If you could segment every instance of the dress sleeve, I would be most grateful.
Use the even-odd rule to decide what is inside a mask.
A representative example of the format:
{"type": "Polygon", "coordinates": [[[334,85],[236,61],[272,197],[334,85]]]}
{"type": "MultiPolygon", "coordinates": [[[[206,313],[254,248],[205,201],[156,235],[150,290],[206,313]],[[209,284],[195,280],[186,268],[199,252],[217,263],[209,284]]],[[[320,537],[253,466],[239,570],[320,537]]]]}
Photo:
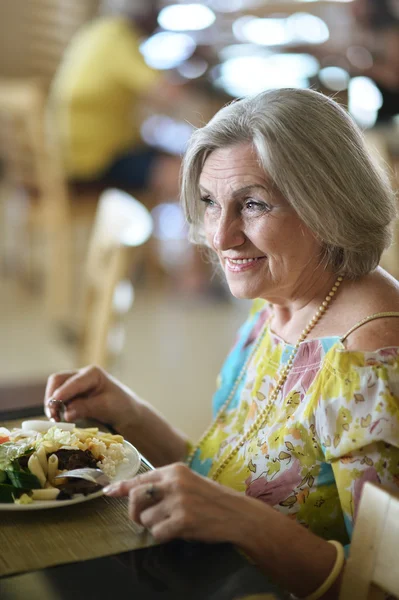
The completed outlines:
{"type": "Polygon", "coordinates": [[[321,396],[316,412],[316,427],[326,460],[332,467],[349,536],[351,537],[354,522],[363,484],[367,481],[381,485],[397,493],[399,492],[399,348],[393,348],[370,353],[339,351],[331,359],[326,361],[326,372],[322,382],[321,396]]]}

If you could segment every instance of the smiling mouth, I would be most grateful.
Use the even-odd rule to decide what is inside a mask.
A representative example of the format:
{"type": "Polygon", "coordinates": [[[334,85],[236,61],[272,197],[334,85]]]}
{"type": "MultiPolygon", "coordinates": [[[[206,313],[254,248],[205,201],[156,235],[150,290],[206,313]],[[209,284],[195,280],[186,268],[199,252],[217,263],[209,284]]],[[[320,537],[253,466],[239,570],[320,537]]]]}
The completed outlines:
{"type": "Polygon", "coordinates": [[[266,257],[262,256],[262,257],[258,257],[241,259],[236,259],[226,258],[225,260],[230,263],[239,265],[240,264],[246,264],[259,261],[260,260],[266,257]]]}

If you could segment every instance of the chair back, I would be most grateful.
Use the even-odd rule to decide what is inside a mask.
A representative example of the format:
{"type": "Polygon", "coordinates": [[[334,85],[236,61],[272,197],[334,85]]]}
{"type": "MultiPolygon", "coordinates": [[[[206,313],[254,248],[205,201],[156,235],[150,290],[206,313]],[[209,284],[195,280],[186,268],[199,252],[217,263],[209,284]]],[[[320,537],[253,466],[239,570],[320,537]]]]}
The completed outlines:
{"type": "Polygon", "coordinates": [[[70,237],[69,224],[71,219],[68,192],[56,141],[48,126],[46,116],[46,96],[43,88],[37,80],[29,79],[11,80],[3,79],[0,83],[0,157],[3,165],[2,198],[4,207],[5,227],[7,227],[7,214],[11,212],[18,215],[19,226],[23,228],[15,234],[20,237],[25,236],[24,248],[28,262],[28,269],[24,272],[27,281],[34,282],[36,274],[33,257],[35,253],[34,238],[39,239],[45,251],[39,268],[44,276],[44,289],[47,308],[54,318],[64,314],[68,305],[71,286],[71,277],[69,265],[70,245],[70,237]]]}
{"type": "MultiPolygon", "coordinates": [[[[27,194],[32,193],[40,203],[47,207],[47,203],[54,202],[54,185],[62,186],[62,173],[57,158],[56,148],[50,148],[50,136],[46,136],[45,111],[45,93],[38,81],[33,79],[9,80],[0,80],[0,153],[3,163],[4,174],[9,184],[18,187],[24,187],[27,194]]],[[[57,197],[61,196],[59,186],[57,192],[57,197]]]]}
{"type": "Polygon", "coordinates": [[[80,358],[80,365],[95,364],[105,367],[109,358],[108,337],[116,313],[115,296],[118,285],[133,271],[140,255],[140,249],[149,238],[153,227],[152,218],[148,210],[131,195],[116,189],[108,189],[101,194],[89,245],[86,268],[86,281],[83,333],[80,358]]]}
{"type": "Polygon", "coordinates": [[[399,599],[399,571],[398,567],[399,551],[399,497],[378,486],[365,482],[356,519],[349,557],[346,564],[339,600],[383,600],[388,593],[399,599]]]}

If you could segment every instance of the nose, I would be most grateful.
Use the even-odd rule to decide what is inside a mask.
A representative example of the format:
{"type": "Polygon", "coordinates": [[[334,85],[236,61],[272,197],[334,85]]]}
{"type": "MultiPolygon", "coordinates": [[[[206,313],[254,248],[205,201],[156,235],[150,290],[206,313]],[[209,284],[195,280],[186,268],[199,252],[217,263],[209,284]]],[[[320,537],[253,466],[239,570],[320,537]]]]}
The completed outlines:
{"type": "Polygon", "coordinates": [[[242,229],[240,217],[233,216],[226,214],[222,214],[218,220],[215,229],[213,237],[213,243],[215,250],[223,251],[242,245],[245,241],[245,235],[242,229]]]}

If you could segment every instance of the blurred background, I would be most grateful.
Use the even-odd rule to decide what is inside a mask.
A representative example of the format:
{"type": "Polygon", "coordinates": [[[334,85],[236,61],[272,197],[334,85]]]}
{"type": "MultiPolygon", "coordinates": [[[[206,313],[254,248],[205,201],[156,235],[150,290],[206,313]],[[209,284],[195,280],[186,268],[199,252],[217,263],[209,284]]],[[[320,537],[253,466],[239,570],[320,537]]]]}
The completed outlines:
{"type": "MultiPolygon", "coordinates": [[[[15,0],[0,7],[0,411],[26,405],[27,410],[40,404],[47,375],[55,371],[79,367],[94,362],[105,367],[160,409],[169,419],[196,439],[207,425],[217,373],[249,306],[232,298],[202,252],[188,243],[185,224],[178,202],[180,160],[192,130],[206,123],[226,102],[270,88],[309,86],[333,97],[348,109],[365,133],[371,151],[397,190],[399,179],[399,0],[209,0],[202,2],[157,0],[15,0]]],[[[399,232],[396,226],[395,243],[383,258],[383,266],[399,278],[399,232]]]]}

